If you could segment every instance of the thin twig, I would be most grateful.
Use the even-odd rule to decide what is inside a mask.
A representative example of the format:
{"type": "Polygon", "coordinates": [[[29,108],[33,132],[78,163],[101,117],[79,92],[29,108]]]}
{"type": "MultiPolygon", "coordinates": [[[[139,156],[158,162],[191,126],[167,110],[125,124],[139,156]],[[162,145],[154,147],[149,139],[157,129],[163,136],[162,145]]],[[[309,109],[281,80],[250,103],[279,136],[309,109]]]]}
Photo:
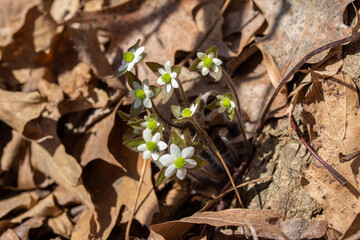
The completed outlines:
{"type": "Polygon", "coordinates": [[[324,45],[314,50],[309,53],[296,64],[284,77],[281,81],[280,83],[275,90],[262,114],[257,127],[256,130],[255,135],[253,139],[253,144],[256,140],[259,134],[265,123],[266,116],[269,111],[271,106],[277,95],[290,77],[307,61],[312,57],[317,54],[326,50],[330,48],[350,42],[360,37],[360,32],[357,32],[350,36],[324,45]]]}
{"type": "Polygon", "coordinates": [[[136,210],[136,207],[140,193],[141,188],[145,173],[147,162],[147,160],[144,160],[141,173],[140,180],[139,179],[138,187],[135,199],[134,205],[133,207],[131,216],[126,228],[125,237],[126,240],[129,240],[130,235],[130,230],[133,218],[134,218],[136,210]]]}
{"type": "Polygon", "coordinates": [[[314,150],[305,140],[299,131],[296,124],[293,119],[292,115],[288,115],[290,122],[291,125],[294,130],[301,141],[305,146],[318,161],[323,165],[338,182],[343,186],[344,186],[347,184],[347,180],[339,173],[321,158],[314,150]]]}
{"type": "Polygon", "coordinates": [[[180,92],[184,101],[185,101],[186,107],[190,107],[190,105],[184,91],[182,83],[180,80],[180,79],[177,78],[176,80],[177,80],[179,87],[180,92]]]}
{"type": "Polygon", "coordinates": [[[196,128],[211,147],[210,148],[211,151],[218,159],[222,164],[223,165],[226,172],[232,185],[240,205],[242,207],[244,206],[239,193],[232,178],[232,176],[226,164],[218,150],[212,140],[203,128],[199,125],[195,119],[194,119],[191,121],[196,128]]]}
{"type": "Polygon", "coordinates": [[[206,33],[200,40],[196,46],[194,47],[193,51],[186,56],[179,64],[181,66],[183,66],[188,60],[194,56],[197,51],[202,45],[212,32],[214,29],[216,25],[227,8],[231,0],[226,0],[224,3],[222,8],[219,14],[212,25],[206,33]]]}
{"type": "Polygon", "coordinates": [[[239,127],[242,135],[243,135],[244,139],[244,141],[248,156],[247,159],[248,162],[251,158],[251,153],[252,153],[250,145],[248,140],[247,139],[244,127],[242,121],[243,123],[240,111],[240,102],[239,97],[237,93],[236,88],[232,80],[228,74],[224,69],[222,66],[221,69],[229,86],[232,91],[236,103],[235,112],[238,122],[239,127]]]}

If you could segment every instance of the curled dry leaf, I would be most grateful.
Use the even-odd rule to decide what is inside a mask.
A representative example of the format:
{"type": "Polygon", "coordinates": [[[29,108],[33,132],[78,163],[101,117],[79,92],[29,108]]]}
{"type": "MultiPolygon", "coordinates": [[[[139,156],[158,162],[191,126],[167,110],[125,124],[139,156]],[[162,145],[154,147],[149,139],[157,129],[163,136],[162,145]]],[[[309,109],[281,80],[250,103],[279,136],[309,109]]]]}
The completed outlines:
{"type": "Polygon", "coordinates": [[[29,231],[32,229],[36,228],[40,228],[43,224],[44,218],[36,217],[32,218],[31,218],[25,221],[20,225],[14,228],[14,231],[18,237],[22,240],[29,240],[29,231]]]}
{"type": "Polygon", "coordinates": [[[271,210],[232,209],[229,209],[217,212],[207,212],[195,213],[194,215],[174,221],[152,225],[150,229],[151,233],[149,239],[163,240],[164,239],[181,239],[186,232],[191,228],[193,224],[208,224],[214,226],[236,226],[249,227],[250,224],[255,230],[257,230],[273,232],[283,239],[288,239],[288,237],[279,229],[275,226],[270,224],[268,220],[280,218],[282,216],[271,210]]]}
{"type": "Polygon", "coordinates": [[[358,138],[360,134],[360,125],[358,119],[360,113],[359,108],[359,101],[355,86],[348,75],[340,73],[339,74],[325,80],[321,79],[316,80],[311,86],[308,91],[303,102],[303,109],[302,116],[305,122],[310,128],[310,137],[312,146],[323,159],[345,177],[347,184],[345,187],[336,182],[327,170],[315,160],[309,165],[303,169],[304,176],[303,187],[310,195],[323,205],[325,212],[325,218],[333,227],[337,231],[342,234],[350,227],[354,227],[354,223],[359,228],[359,221],[353,222],[360,210],[359,194],[359,185],[360,177],[358,174],[358,157],[352,160],[341,164],[338,157],[340,152],[346,154],[360,150],[358,138]]]}
{"type": "MultiPolygon", "coordinates": [[[[338,40],[351,35],[352,29],[343,23],[343,13],[346,6],[353,0],[346,0],[324,1],[320,0],[312,1],[290,0],[286,1],[268,0],[256,0],[254,1],[263,13],[268,23],[268,28],[264,38],[258,38],[257,42],[262,45],[266,52],[272,56],[281,75],[285,76],[305,55],[319,47],[331,42],[338,40]]],[[[308,61],[313,63],[322,60],[328,51],[326,51],[313,57],[308,61]]]]}
{"type": "Polygon", "coordinates": [[[53,230],[53,232],[65,238],[69,239],[73,230],[73,225],[68,216],[66,212],[63,212],[62,214],[56,217],[52,218],[49,219],[48,222],[49,227],[53,230]]]}
{"type": "Polygon", "coordinates": [[[37,202],[39,198],[35,191],[31,191],[33,192],[24,192],[13,197],[8,198],[1,201],[0,202],[0,218],[2,218],[11,211],[19,209],[28,209],[35,205],[37,202]]]}

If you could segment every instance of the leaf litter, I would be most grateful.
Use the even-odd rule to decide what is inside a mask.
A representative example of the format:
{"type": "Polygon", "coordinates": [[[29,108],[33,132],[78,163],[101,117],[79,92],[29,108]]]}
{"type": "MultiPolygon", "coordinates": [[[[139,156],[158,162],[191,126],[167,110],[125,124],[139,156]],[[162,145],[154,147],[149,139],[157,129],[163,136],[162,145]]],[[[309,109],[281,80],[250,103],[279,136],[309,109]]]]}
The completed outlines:
{"type": "MultiPolygon", "coordinates": [[[[277,96],[270,110],[266,124],[256,140],[255,128],[267,103],[282,79],[303,58],[315,49],[353,34],[357,31],[359,4],[350,0],[332,1],[241,1],[139,0],[117,1],[88,0],[84,1],[5,1],[2,6],[0,17],[0,125],[2,136],[0,143],[0,239],[124,239],[126,226],[133,215],[135,219],[130,230],[130,238],[171,239],[203,239],[252,238],[279,239],[337,239],[355,236],[359,229],[359,157],[340,163],[339,154],[347,155],[358,151],[359,121],[359,40],[354,41],[344,46],[337,46],[314,56],[299,70],[277,96]],[[141,155],[123,146],[122,139],[131,136],[128,125],[117,115],[118,111],[129,111],[128,87],[124,77],[112,78],[113,74],[120,65],[122,55],[138,38],[144,46],[150,62],[178,64],[200,43],[199,51],[204,51],[214,44],[218,47],[219,57],[230,72],[239,95],[247,138],[253,142],[254,152],[245,171],[240,169],[236,180],[244,205],[242,209],[235,203],[233,191],[223,188],[228,181],[224,170],[208,149],[201,154],[210,164],[183,180],[155,185],[159,169],[154,163],[147,162],[141,190],[135,207],[135,200],[144,160],[141,155]],[[306,139],[320,156],[347,180],[346,186],[341,186],[323,166],[316,162],[290,128],[286,113],[292,113],[306,139]],[[224,12],[219,16],[224,3],[229,4],[224,12]],[[255,179],[269,179],[259,183],[255,179]],[[200,211],[206,205],[207,211],[200,211]]],[[[243,138],[235,122],[228,123],[225,117],[214,110],[206,110],[201,118],[202,125],[218,148],[231,172],[235,173],[247,156],[243,138]]],[[[230,91],[223,80],[215,84],[211,79],[189,71],[190,61],[183,66],[180,78],[189,99],[194,100],[200,92],[207,93],[208,99],[230,91]]],[[[179,91],[163,106],[156,100],[160,113],[170,120],[169,105],[178,104],[179,91]]],[[[140,79],[148,78],[151,84],[156,83],[156,77],[143,63],[137,69],[140,79]]]]}

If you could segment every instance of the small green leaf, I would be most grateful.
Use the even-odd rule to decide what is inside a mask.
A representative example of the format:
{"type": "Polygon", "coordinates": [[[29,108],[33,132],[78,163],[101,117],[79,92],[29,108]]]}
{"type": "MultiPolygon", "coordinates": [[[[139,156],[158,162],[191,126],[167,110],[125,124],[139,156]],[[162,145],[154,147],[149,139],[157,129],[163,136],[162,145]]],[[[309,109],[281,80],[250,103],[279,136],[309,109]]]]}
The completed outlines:
{"type": "Polygon", "coordinates": [[[198,71],[197,65],[201,62],[201,60],[197,58],[197,59],[194,60],[194,61],[189,68],[189,71],[198,71]]]}
{"type": "Polygon", "coordinates": [[[172,144],[174,144],[178,146],[181,150],[185,148],[186,146],[184,142],[181,138],[181,135],[177,132],[174,130],[172,130],[170,134],[171,145],[172,144]]]}
{"type": "Polygon", "coordinates": [[[165,86],[164,89],[162,97],[162,104],[164,104],[169,100],[172,95],[173,91],[174,91],[172,87],[170,91],[171,92],[166,92],[165,90],[165,86]]]}
{"type": "Polygon", "coordinates": [[[181,113],[181,108],[180,106],[172,105],[171,108],[171,110],[174,116],[179,119],[182,118],[181,113]]]}
{"type": "Polygon", "coordinates": [[[152,131],[152,135],[155,135],[157,132],[160,133],[162,139],[162,133],[164,129],[164,127],[162,123],[160,123],[159,126],[158,126],[152,131]]]}
{"type": "Polygon", "coordinates": [[[234,111],[233,109],[229,115],[230,121],[232,121],[234,116],[234,111]]]}
{"type": "Polygon", "coordinates": [[[182,67],[177,65],[173,65],[175,66],[172,66],[171,70],[172,72],[176,72],[177,73],[177,77],[175,78],[179,78],[179,77],[182,67]]]}
{"type": "Polygon", "coordinates": [[[128,129],[124,135],[123,134],[122,140],[125,141],[133,138],[139,136],[141,132],[139,130],[131,128],[128,128],[128,129]]]}
{"type": "Polygon", "coordinates": [[[126,123],[130,126],[135,129],[139,130],[143,130],[145,128],[141,126],[141,123],[145,122],[145,120],[137,118],[133,119],[131,119],[126,123]]]}
{"type": "Polygon", "coordinates": [[[192,148],[193,146],[195,150],[194,153],[196,155],[200,154],[201,152],[207,148],[208,147],[203,144],[198,142],[194,142],[191,144],[192,148]]]}
{"type": "Polygon", "coordinates": [[[141,56],[141,60],[140,61],[135,64],[137,64],[144,60],[146,57],[147,55],[148,54],[143,52],[140,56],[141,56]]]}
{"type": "Polygon", "coordinates": [[[127,50],[128,51],[132,50],[133,49],[138,49],[139,47],[140,39],[138,39],[136,43],[127,50]]]}
{"type": "Polygon", "coordinates": [[[206,54],[209,54],[210,52],[214,52],[214,54],[215,56],[213,57],[217,57],[218,55],[217,47],[214,45],[213,46],[209,48],[206,52],[206,54]]]}
{"type": "Polygon", "coordinates": [[[133,118],[138,115],[143,111],[144,107],[143,103],[141,103],[141,104],[138,108],[134,108],[134,102],[136,101],[134,101],[131,106],[130,113],[130,117],[133,118]]]}
{"type": "Polygon", "coordinates": [[[233,99],[231,98],[233,98],[231,93],[227,93],[225,94],[223,95],[231,100],[233,99]]]}
{"type": "Polygon", "coordinates": [[[160,72],[159,74],[158,70],[160,68],[164,69],[164,66],[158,63],[154,62],[146,62],[146,64],[151,70],[153,72],[158,76],[160,76],[160,72]]]}
{"type": "Polygon", "coordinates": [[[124,145],[131,149],[135,151],[138,151],[137,148],[139,145],[146,143],[145,142],[142,137],[137,138],[124,141],[124,145]]]}
{"type": "Polygon", "coordinates": [[[160,93],[162,90],[162,88],[154,86],[155,85],[150,85],[150,90],[153,91],[154,95],[155,96],[151,97],[151,99],[155,99],[160,93]]]}
{"type": "Polygon", "coordinates": [[[218,108],[219,106],[217,103],[221,101],[217,99],[215,100],[210,104],[206,106],[206,108],[212,110],[218,108]]]}
{"type": "Polygon", "coordinates": [[[186,128],[183,132],[183,134],[186,146],[191,146],[192,140],[191,132],[189,128],[186,128]]]}
{"type": "Polygon", "coordinates": [[[166,182],[170,180],[169,178],[165,177],[165,173],[166,167],[163,167],[160,171],[158,175],[158,177],[156,181],[156,187],[157,187],[161,184],[166,182]]]}
{"type": "Polygon", "coordinates": [[[127,114],[124,112],[120,110],[118,110],[117,113],[121,119],[123,119],[125,121],[129,121],[131,118],[129,114],[127,114]]]}
{"type": "Polygon", "coordinates": [[[113,78],[116,78],[124,74],[127,70],[127,68],[126,68],[121,71],[117,71],[113,74],[113,78]]]}
{"type": "Polygon", "coordinates": [[[129,86],[133,89],[135,89],[134,85],[133,87],[133,82],[137,82],[141,87],[141,81],[131,72],[127,72],[126,75],[128,82],[129,86]]]}
{"type": "Polygon", "coordinates": [[[205,160],[199,157],[195,156],[194,156],[191,158],[197,162],[197,165],[193,168],[189,170],[193,170],[200,169],[200,168],[205,166],[208,165],[208,162],[205,160]]]}

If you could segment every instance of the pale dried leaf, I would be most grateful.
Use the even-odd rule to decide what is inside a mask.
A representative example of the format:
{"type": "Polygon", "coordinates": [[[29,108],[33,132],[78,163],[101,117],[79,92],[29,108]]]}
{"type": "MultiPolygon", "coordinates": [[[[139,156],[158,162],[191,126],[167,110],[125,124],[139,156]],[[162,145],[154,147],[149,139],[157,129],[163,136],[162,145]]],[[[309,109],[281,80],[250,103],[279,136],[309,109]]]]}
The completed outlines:
{"type": "Polygon", "coordinates": [[[18,209],[28,209],[35,205],[38,201],[39,197],[34,191],[30,192],[24,192],[13,197],[9,198],[2,199],[0,202],[0,218],[3,218],[7,214],[12,211],[18,209]]]}
{"type": "Polygon", "coordinates": [[[49,228],[50,227],[53,231],[53,232],[64,237],[65,238],[69,239],[70,236],[73,230],[73,225],[68,217],[66,212],[65,212],[60,215],[54,218],[50,218],[48,221],[49,228]]]}

